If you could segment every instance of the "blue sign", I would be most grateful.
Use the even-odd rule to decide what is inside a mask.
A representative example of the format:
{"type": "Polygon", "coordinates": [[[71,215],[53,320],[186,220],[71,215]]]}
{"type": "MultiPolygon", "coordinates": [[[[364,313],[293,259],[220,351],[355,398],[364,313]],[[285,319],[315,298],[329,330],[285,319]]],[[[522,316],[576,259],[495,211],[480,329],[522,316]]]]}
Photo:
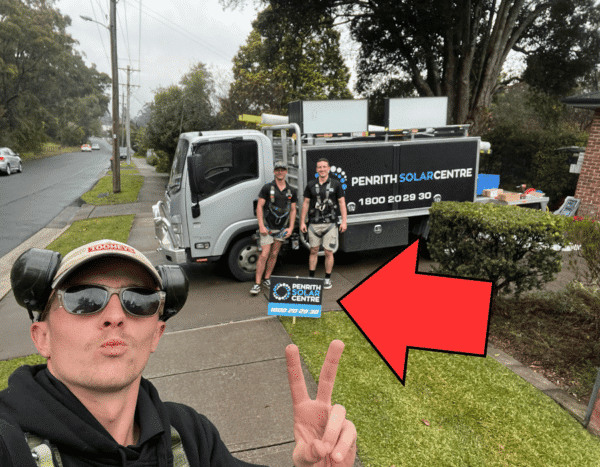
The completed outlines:
{"type": "Polygon", "coordinates": [[[268,315],[291,316],[295,316],[317,318],[321,316],[322,293],[323,287],[323,279],[299,277],[272,276],[269,296],[268,315]]]}
{"type": "Polygon", "coordinates": [[[498,189],[500,182],[500,176],[492,174],[479,174],[477,180],[477,195],[482,195],[484,189],[498,189]]]}

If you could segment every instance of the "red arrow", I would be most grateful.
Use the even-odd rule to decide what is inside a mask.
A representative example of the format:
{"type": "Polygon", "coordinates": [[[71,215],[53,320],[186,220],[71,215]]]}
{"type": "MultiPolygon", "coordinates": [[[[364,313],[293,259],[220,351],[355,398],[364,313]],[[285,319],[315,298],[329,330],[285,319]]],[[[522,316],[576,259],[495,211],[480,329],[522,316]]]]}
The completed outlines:
{"type": "Polygon", "coordinates": [[[337,301],[404,386],[408,352],[411,348],[486,357],[492,286],[491,282],[418,273],[418,242],[414,242],[401,253],[372,274],[343,297],[337,301]]]}

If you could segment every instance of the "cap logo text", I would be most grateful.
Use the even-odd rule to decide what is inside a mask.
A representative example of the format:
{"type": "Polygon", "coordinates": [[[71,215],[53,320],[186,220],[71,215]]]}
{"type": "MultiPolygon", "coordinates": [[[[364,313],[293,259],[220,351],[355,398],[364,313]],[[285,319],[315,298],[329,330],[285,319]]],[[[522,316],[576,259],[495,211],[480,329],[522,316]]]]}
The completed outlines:
{"type": "Polygon", "coordinates": [[[121,245],[109,243],[88,247],[88,254],[95,251],[112,250],[125,251],[132,254],[136,254],[135,250],[125,245],[121,245]]]}

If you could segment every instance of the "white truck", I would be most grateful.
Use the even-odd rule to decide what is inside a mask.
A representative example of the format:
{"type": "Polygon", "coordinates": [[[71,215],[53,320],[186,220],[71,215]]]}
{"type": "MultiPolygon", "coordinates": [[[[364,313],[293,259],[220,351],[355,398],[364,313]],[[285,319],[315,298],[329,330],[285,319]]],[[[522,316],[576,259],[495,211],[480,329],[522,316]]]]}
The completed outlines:
{"type": "MultiPolygon", "coordinates": [[[[155,229],[160,251],[167,260],[176,263],[226,261],[233,276],[242,281],[253,280],[259,252],[256,237],[258,227],[255,212],[260,187],[273,180],[273,163],[282,159],[288,166],[288,181],[298,194],[299,214],[307,181],[315,177],[316,161],[324,156],[331,164],[330,176],[339,179],[344,189],[348,215],[346,232],[340,235],[339,250],[350,252],[406,245],[414,238],[428,235],[429,206],[437,201],[490,201],[476,195],[481,139],[467,135],[468,126],[446,126],[446,98],[416,98],[412,99],[390,99],[386,111],[386,128],[405,128],[401,130],[368,133],[367,100],[300,101],[290,104],[288,124],[265,127],[261,131],[251,130],[192,132],[180,135],[164,200],[153,206],[155,229]],[[442,124],[436,127],[423,125],[419,118],[442,124]]],[[[300,243],[307,247],[304,236],[295,231],[290,243],[296,249],[300,243]]]]}

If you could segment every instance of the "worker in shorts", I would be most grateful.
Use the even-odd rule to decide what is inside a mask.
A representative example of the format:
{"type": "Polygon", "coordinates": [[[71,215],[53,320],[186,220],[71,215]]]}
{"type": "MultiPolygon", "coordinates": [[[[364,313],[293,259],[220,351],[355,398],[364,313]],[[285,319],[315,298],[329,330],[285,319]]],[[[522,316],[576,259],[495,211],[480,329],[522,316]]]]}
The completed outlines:
{"type": "Polygon", "coordinates": [[[304,198],[300,220],[300,230],[304,233],[308,232],[308,239],[310,247],[309,264],[309,276],[314,278],[318,257],[318,252],[322,244],[325,254],[325,278],[323,288],[329,290],[332,286],[331,275],[334,263],[334,253],[338,247],[338,232],[345,232],[347,228],[347,214],[344,191],[339,181],[329,176],[330,166],[328,159],[322,158],[317,163],[316,168],[318,177],[307,184],[304,193],[304,198]],[[338,230],[337,226],[338,209],[342,219],[338,230]],[[308,228],[305,222],[307,214],[309,219],[308,228]]]}
{"type": "Polygon", "coordinates": [[[259,225],[260,243],[262,250],[257,262],[255,282],[249,293],[256,295],[261,291],[260,283],[264,272],[264,286],[270,289],[270,277],[275,265],[282,244],[293,232],[297,208],[297,194],[286,181],[287,167],[283,162],[279,161],[274,164],[274,180],[270,183],[263,186],[259,194],[259,198],[256,210],[259,225]]]}

